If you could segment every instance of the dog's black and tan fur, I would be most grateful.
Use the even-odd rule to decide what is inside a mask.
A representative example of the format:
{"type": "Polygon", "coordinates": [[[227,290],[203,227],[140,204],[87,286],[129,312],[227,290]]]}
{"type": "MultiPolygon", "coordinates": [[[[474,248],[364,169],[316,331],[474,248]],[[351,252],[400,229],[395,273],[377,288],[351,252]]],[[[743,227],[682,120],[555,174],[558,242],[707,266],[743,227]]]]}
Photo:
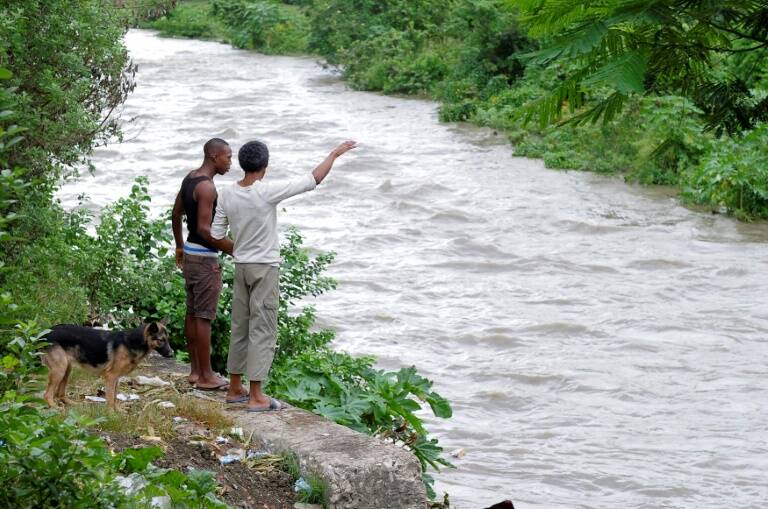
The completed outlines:
{"type": "Polygon", "coordinates": [[[171,357],[173,353],[168,342],[168,334],[164,324],[154,322],[132,330],[120,331],[111,331],[73,325],[57,325],[46,335],[45,340],[51,344],[45,347],[43,361],[49,368],[48,383],[44,398],[51,407],[57,406],[57,401],[67,404],[66,388],[73,361],[87,370],[104,377],[107,403],[110,408],[115,409],[117,384],[120,377],[130,373],[153,349],[165,357],[171,357]]]}

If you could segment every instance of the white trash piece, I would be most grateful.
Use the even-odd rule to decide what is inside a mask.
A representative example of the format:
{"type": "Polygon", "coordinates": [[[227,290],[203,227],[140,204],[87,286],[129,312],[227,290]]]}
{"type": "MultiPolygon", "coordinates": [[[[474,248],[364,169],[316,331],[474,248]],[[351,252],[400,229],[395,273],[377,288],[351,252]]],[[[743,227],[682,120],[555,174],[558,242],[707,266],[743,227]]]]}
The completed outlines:
{"type": "Polygon", "coordinates": [[[232,463],[239,462],[241,459],[239,455],[232,454],[228,454],[219,458],[221,464],[224,465],[230,464],[232,463]]]}
{"type": "Polygon", "coordinates": [[[128,477],[120,475],[116,476],[115,480],[118,484],[118,485],[125,494],[130,496],[140,491],[148,485],[148,481],[141,475],[137,473],[131,473],[128,477]]]}
{"type": "Polygon", "coordinates": [[[129,394],[127,395],[122,393],[118,393],[115,398],[121,401],[136,401],[140,400],[140,396],[137,394],[129,394]]]}
{"type": "Polygon", "coordinates": [[[171,383],[167,381],[163,380],[157,376],[153,377],[148,377],[141,375],[135,377],[136,384],[137,383],[140,385],[146,385],[158,387],[162,387],[171,385],[171,383]]]}
{"type": "Polygon", "coordinates": [[[106,399],[102,397],[98,396],[94,396],[86,395],[84,400],[101,403],[105,403],[106,399]]]}
{"type": "Polygon", "coordinates": [[[156,405],[160,408],[169,409],[174,408],[177,406],[175,404],[169,401],[161,401],[156,405]]]}
{"type": "Polygon", "coordinates": [[[167,496],[156,496],[151,499],[150,505],[151,509],[172,509],[172,501],[171,497],[166,495],[167,496]]]}

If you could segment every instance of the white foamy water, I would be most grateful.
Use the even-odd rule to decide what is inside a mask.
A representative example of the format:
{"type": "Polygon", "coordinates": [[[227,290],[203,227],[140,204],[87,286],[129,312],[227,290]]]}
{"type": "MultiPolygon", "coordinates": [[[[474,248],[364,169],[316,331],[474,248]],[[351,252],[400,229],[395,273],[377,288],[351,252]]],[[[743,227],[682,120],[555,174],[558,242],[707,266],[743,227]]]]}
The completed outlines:
{"type": "MultiPolygon", "coordinates": [[[[138,87],[125,106],[126,142],[96,151],[96,172],[61,190],[66,204],[85,191],[96,208],[127,194],[135,175],[149,175],[156,212],[170,207],[183,175],[200,164],[202,144],[213,135],[227,139],[235,149],[253,137],[267,142],[272,152],[269,179],[310,171],[340,140],[357,139],[362,146],[341,159],[319,190],[286,203],[281,222],[298,226],[311,248],[338,253],[331,271],[340,287],[316,301],[320,324],[337,330],[336,346],[356,354],[375,354],[385,369],[415,364],[453,404],[455,416],[451,420],[427,419],[445,449],[466,448],[467,454],[438,476],[438,489],[450,492],[454,507],[480,508],[510,497],[518,508],[763,508],[768,500],[768,312],[764,301],[768,284],[765,223],[745,225],[726,218],[689,211],[668,195],[590,174],[546,170],[539,161],[513,157],[504,137],[472,126],[438,123],[435,103],[352,91],[311,59],[264,56],[209,42],[161,39],[147,31],[130,31],[126,41],[139,67],[138,87]]],[[[236,163],[218,185],[236,180],[242,174],[236,163]]]]}

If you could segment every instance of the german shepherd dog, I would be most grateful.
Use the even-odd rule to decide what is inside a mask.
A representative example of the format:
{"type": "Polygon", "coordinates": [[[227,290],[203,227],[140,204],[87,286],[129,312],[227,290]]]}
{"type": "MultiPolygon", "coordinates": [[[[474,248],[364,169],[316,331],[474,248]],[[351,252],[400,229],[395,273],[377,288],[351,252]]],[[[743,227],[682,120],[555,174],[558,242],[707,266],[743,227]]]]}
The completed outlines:
{"type": "Polygon", "coordinates": [[[92,373],[104,376],[107,404],[112,409],[116,409],[116,393],[119,377],[129,374],[153,349],[165,357],[174,356],[168,342],[168,334],[164,324],[157,322],[152,322],[132,330],[120,331],[111,331],[75,325],[56,325],[44,338],[50,344],[44,348],[43,362],[49,369],[47,388],[43,397],[51,408],[57,406],[57,400],[67,405],[66,388],[73,361],[92,373]]]}

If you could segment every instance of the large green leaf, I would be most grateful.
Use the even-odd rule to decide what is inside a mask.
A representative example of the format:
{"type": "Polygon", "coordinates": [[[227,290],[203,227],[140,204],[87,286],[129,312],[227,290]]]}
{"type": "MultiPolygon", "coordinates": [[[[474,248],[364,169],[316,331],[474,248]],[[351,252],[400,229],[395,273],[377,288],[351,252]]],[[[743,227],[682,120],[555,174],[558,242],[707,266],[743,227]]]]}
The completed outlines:
{"type": "Polygon", "coordinates": [[[607,85],[620,92],[625,93],[641,93],[645,90],[643,82],[648,61],[647,56],[638,51],[629,51],[625,53],[609,60],[581,82],[585,85],[607,85]]]}

